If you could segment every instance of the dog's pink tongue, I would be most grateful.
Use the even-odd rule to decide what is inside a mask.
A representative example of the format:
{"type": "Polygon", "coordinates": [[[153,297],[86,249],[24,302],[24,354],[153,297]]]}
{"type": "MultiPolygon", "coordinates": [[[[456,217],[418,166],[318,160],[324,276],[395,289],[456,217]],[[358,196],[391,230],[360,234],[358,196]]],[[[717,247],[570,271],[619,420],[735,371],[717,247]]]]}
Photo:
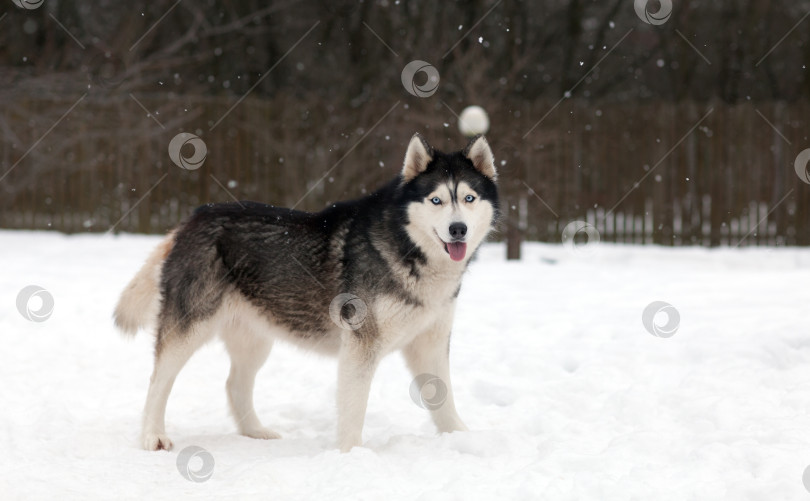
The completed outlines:
{"type": "Polygon", "coordinates": [[[451,258],[455,261],[459,261],[463,260],[466,254],[466,248],[467,244],[463,242],[455,242],[446,244],[451,258]]]}

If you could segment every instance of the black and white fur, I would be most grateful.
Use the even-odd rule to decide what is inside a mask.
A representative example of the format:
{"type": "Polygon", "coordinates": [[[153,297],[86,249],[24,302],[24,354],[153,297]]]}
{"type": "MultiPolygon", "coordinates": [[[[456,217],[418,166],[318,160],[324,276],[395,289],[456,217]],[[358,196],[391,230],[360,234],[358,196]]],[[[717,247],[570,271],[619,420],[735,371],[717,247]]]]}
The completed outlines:
{"type": "Polygon", "coordinates": [[[463,151],[447,154],[432,149],[418,133],[409,142],[401,175],[377,192],[358,200],[336,204],[318,213],[309,213],[252,202],[209,204],[199,208],[160,244],[121,295],[115,314],[116,326],[133,335],[140,327],[153,326],[156,332],[155,364],[143,415],[142,446],[149,451],[173,447],[164,427],[166,403],[176,376],[197,349],[218,334],[223,340],[232,361],[226,388],[230,407],[241,434],[256,438],[279,438],[278,434],[263,426],[253,408],[254,379],[277,338],[338,358],[337,410],[339,447],[343,452],[362,444],[361,436],[371,381],[382,356],[400,349],[414,375],[434,374],[444,382],[448,392],[444,404],[430,413],[442,433],[467,429],[455,410],[449,367],[449,343],[456,300],[469,259],[490,231],[498,215],[496,171],[491,150],[484,137],[475,137],[463,151]],[[335,300],[340,297],[355,297],[348,305],[337,304],[340,318],[335,319],[335,300]],[[342,321],[358,313],[359,308],[365,316],[353,324],[342,321]]]}

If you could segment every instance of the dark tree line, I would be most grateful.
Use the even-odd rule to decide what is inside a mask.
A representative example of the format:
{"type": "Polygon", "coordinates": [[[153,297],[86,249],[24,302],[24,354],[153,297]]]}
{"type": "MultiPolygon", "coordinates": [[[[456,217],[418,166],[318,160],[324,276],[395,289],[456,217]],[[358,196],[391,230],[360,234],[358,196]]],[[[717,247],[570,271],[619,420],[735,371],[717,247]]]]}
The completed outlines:
{"type": "MultiPolygon", "coordinates": [[[[400,0],[279,0],[271,2],[248,0],[160,0],[140,5],[112,0],[86,2],[45,0],[43,7],[27,12],[6,1],[0,39],[3,93],[34,93],[41,96],[87,87],[100,94],[122,92],[240,96],[262,79],[254,91],[257,95],[302,97],[313,94],[349,110],[382,95],[400,94],[398,73],[409,60],[422,59],[436,66],[442,76],[441,94],[444,100],[486,98],[510,103],[541,98],[559,98],[587,74],[572,94],[578,98],[607,101],[713,99],[734,103],[746,100],[796,100],[810,95],[807,69],[810,64],[810,27],[802,22],[765,58],[768,52],[810,9],[810,2],[756,0],[684,1],[674,3],[672,17],[660,27],[644,24],[635,14],[632,0],[503,0],[470,0],[427,2],[400,0]],[[317,22],[312,34],[286,57],[287,50],[317,22]],[[591,70],[612,49],[613,54],[591,70]],[[272,73],[265,72],[284,57],[272,73]]],[[[659,2],[652,0],[647,9],[656,11],[659,2]]]]}

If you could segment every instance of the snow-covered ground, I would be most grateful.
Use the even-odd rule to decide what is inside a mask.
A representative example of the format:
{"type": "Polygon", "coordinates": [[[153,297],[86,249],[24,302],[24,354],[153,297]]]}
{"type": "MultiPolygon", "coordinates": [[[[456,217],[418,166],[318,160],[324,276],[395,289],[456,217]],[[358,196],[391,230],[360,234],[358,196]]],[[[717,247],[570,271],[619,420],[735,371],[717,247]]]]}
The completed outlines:
{"type": "MultiPolygon", "coordinates": [[[[383,361],[373,384],[364,434],[366,446],[341,456],[335,448],[335,361],[277,344],[257,383],[256,406],[262,420],[285,437],[279,441],[258,441],[238,436],[227,410],[224,387],[229,362],[220,343],[202,349],[181,373],[168,404],[167,430],[175,443],[175,451],[145,452],[138,447],[139,421],[152,364],[151,336],[142,334],[133,341],[120,337],[112,326],[111,313],[118,294],[159,239],[145,236],[99,236],[3,231],[0,242],[0,499],[174,499],[185,497],[236,499],[478,499],[623,500],[702,499],[764,500],[808,498],[801,476],[810,462],[810,249],[681,249],[604,245],[592,252],[574,253],[560,245],[527,244],[522,262],[505,262],[503,245],[487,245],[470,269],[460,296],[450,357],[459,411],[472,432],[437,436],[426,412],[408,397],[411,378],[398,354],[383,361]],[[642,313],[653,300],[671,303],[681,317],[677,332],[667,339],[650,335],[642,323],[642,313]],[[42,286],[54,299],[53,315],[43,322],[26,321],[16,308],[17,294],[28,285],[42,286]],[[215,461],[211,478],[199,483],[186,480],[177,469],[178,452],[189,446],[203,447],[215,461]]],[[[192,470],[202,466],[201,457],[192,460],[192,470]]],[[[28,305],[37,312],[39,298],[28,305]]]]}

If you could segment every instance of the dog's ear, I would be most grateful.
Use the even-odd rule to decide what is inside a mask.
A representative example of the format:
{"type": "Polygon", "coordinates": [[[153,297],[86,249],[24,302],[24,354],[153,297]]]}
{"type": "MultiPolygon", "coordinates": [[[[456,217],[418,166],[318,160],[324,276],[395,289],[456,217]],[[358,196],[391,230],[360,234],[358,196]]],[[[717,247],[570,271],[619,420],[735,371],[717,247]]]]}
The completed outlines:
{"type": "Polygon", "coordinates": [[[402,171],[402,175],[404,182],[409,182],[421,173],[425,171],[428,165],[432,161],[433,155],[433,149],[420,134],[416,133],[409,142],[405,157],[402,171]]]}
{"type": "Polygon", "coordinates": [[[494,156],[489,145],[483,135],[476,135],[462,152],[473,164],[476,169],[487,177],[494,181],[497,179],[497,169],[496,171],[494,156]]]}

